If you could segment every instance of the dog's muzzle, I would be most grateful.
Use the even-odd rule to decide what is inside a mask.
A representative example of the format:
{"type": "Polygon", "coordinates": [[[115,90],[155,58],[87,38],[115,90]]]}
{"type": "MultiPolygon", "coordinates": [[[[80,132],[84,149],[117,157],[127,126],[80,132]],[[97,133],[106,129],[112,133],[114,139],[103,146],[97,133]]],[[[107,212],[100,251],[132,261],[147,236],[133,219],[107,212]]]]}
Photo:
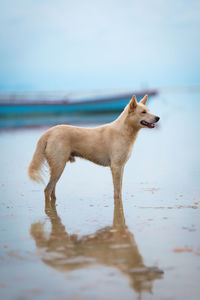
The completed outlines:
{"type": "Polygon", "coordinates": [[[155,121],[151,123],[144,120],[143,119],[140,123],[144,126],[148,127],[149,128],[154,128],[155,127],[155,123],[159,121],[160,119],[157,115],[154,120],[155,120],[155,121]]]}

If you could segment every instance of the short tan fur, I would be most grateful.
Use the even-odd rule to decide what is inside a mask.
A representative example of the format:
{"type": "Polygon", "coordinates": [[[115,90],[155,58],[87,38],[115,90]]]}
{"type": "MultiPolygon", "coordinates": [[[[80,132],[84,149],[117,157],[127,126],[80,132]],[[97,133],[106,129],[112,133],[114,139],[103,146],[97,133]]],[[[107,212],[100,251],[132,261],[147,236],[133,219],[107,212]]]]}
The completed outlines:
{"type": "Polygon", "coordinates": [[[146,106],[148,97],[146,94],[143,99],[138,103],[134,95],[124,110],[116,120],[110,123],[94,128],[85,128],[67,125],[59,125],[51,128],[42,135],[39,140],[31,162],[28,169],[29,177],[38,182],[43,181],[40,172],[41,168],[45,160],[47,161],[50,169],[50,179],[44,191],[46,201],[50,200],[55,201],[56,199],[55,191],[56,185],[68,161],[74,162],[76,157],[80,157],[102,166],[110,167],[112,174],[114,189],[114,199],[121,199],[122,181],[124,167],[131,154],[134,143],[141,128],[154,128],[155,124],[160,118],[150,113],[146,106]]]}

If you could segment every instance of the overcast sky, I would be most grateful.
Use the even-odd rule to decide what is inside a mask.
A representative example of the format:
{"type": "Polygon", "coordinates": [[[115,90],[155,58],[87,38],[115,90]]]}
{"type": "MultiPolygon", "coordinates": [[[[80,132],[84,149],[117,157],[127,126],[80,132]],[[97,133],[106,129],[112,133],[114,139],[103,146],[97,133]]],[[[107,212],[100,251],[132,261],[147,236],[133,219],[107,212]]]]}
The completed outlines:
{"type": "Polygon", "coordinates": [[[116,88],[152,87],[200,84],[200,0],[138,0],[56,0],[0,0],[0,91],[23,90],[70,90],[116,88]]]}

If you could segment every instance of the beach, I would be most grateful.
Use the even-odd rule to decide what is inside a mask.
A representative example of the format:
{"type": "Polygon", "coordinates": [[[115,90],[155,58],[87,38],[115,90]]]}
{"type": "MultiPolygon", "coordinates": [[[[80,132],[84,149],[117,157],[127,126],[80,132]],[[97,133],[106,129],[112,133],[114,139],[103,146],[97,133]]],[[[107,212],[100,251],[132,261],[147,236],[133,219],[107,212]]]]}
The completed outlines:
{"type": "MultiPolygon", "coordinates": [[[[161,117],[157,128],[141,130],[135,144],[132,155],[126,165],[123,181],[123,203],[114,203],[112,181],[110,169],[98,166],[84,160],[76,159],[76,163],[68,164],[57,186],[57,199],[55,207],[45,208],[43,186],[30,181],[27,174],[27,168],[33,154],[38,139],[48,126],[34,128],[0,129],[0,151],[1,163],[0,186],[0,215],[1,219],[0,236],[0,297],[7,300],[12,299],[22,300],[29,299],[49,300],[78,299],[100,300],[107,299],[182,299],[198,299],[200,291],[199,281],[200,273],[200,158],[199,120],[200,92],[187,90],[166,90],[151,99],[148,105],[152,113],[161,117]]],[[[89,123],[79,121],[78,126],[92,127],[101,124],[101,117],[96,117],[89,123]]],[[[48,179],[47,167],[44,172],[45,183],[48,179]]]]}

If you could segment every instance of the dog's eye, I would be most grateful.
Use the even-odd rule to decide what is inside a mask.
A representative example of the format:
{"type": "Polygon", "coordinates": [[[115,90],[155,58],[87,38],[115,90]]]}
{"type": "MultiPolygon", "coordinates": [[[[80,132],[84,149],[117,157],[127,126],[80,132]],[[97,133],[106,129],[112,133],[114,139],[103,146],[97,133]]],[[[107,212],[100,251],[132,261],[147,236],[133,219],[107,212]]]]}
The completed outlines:
{"type": "Polygon", "coordinates": [[[145,112],[147,111],[142,111],[143,114],[147,113],[145,112]]]}

